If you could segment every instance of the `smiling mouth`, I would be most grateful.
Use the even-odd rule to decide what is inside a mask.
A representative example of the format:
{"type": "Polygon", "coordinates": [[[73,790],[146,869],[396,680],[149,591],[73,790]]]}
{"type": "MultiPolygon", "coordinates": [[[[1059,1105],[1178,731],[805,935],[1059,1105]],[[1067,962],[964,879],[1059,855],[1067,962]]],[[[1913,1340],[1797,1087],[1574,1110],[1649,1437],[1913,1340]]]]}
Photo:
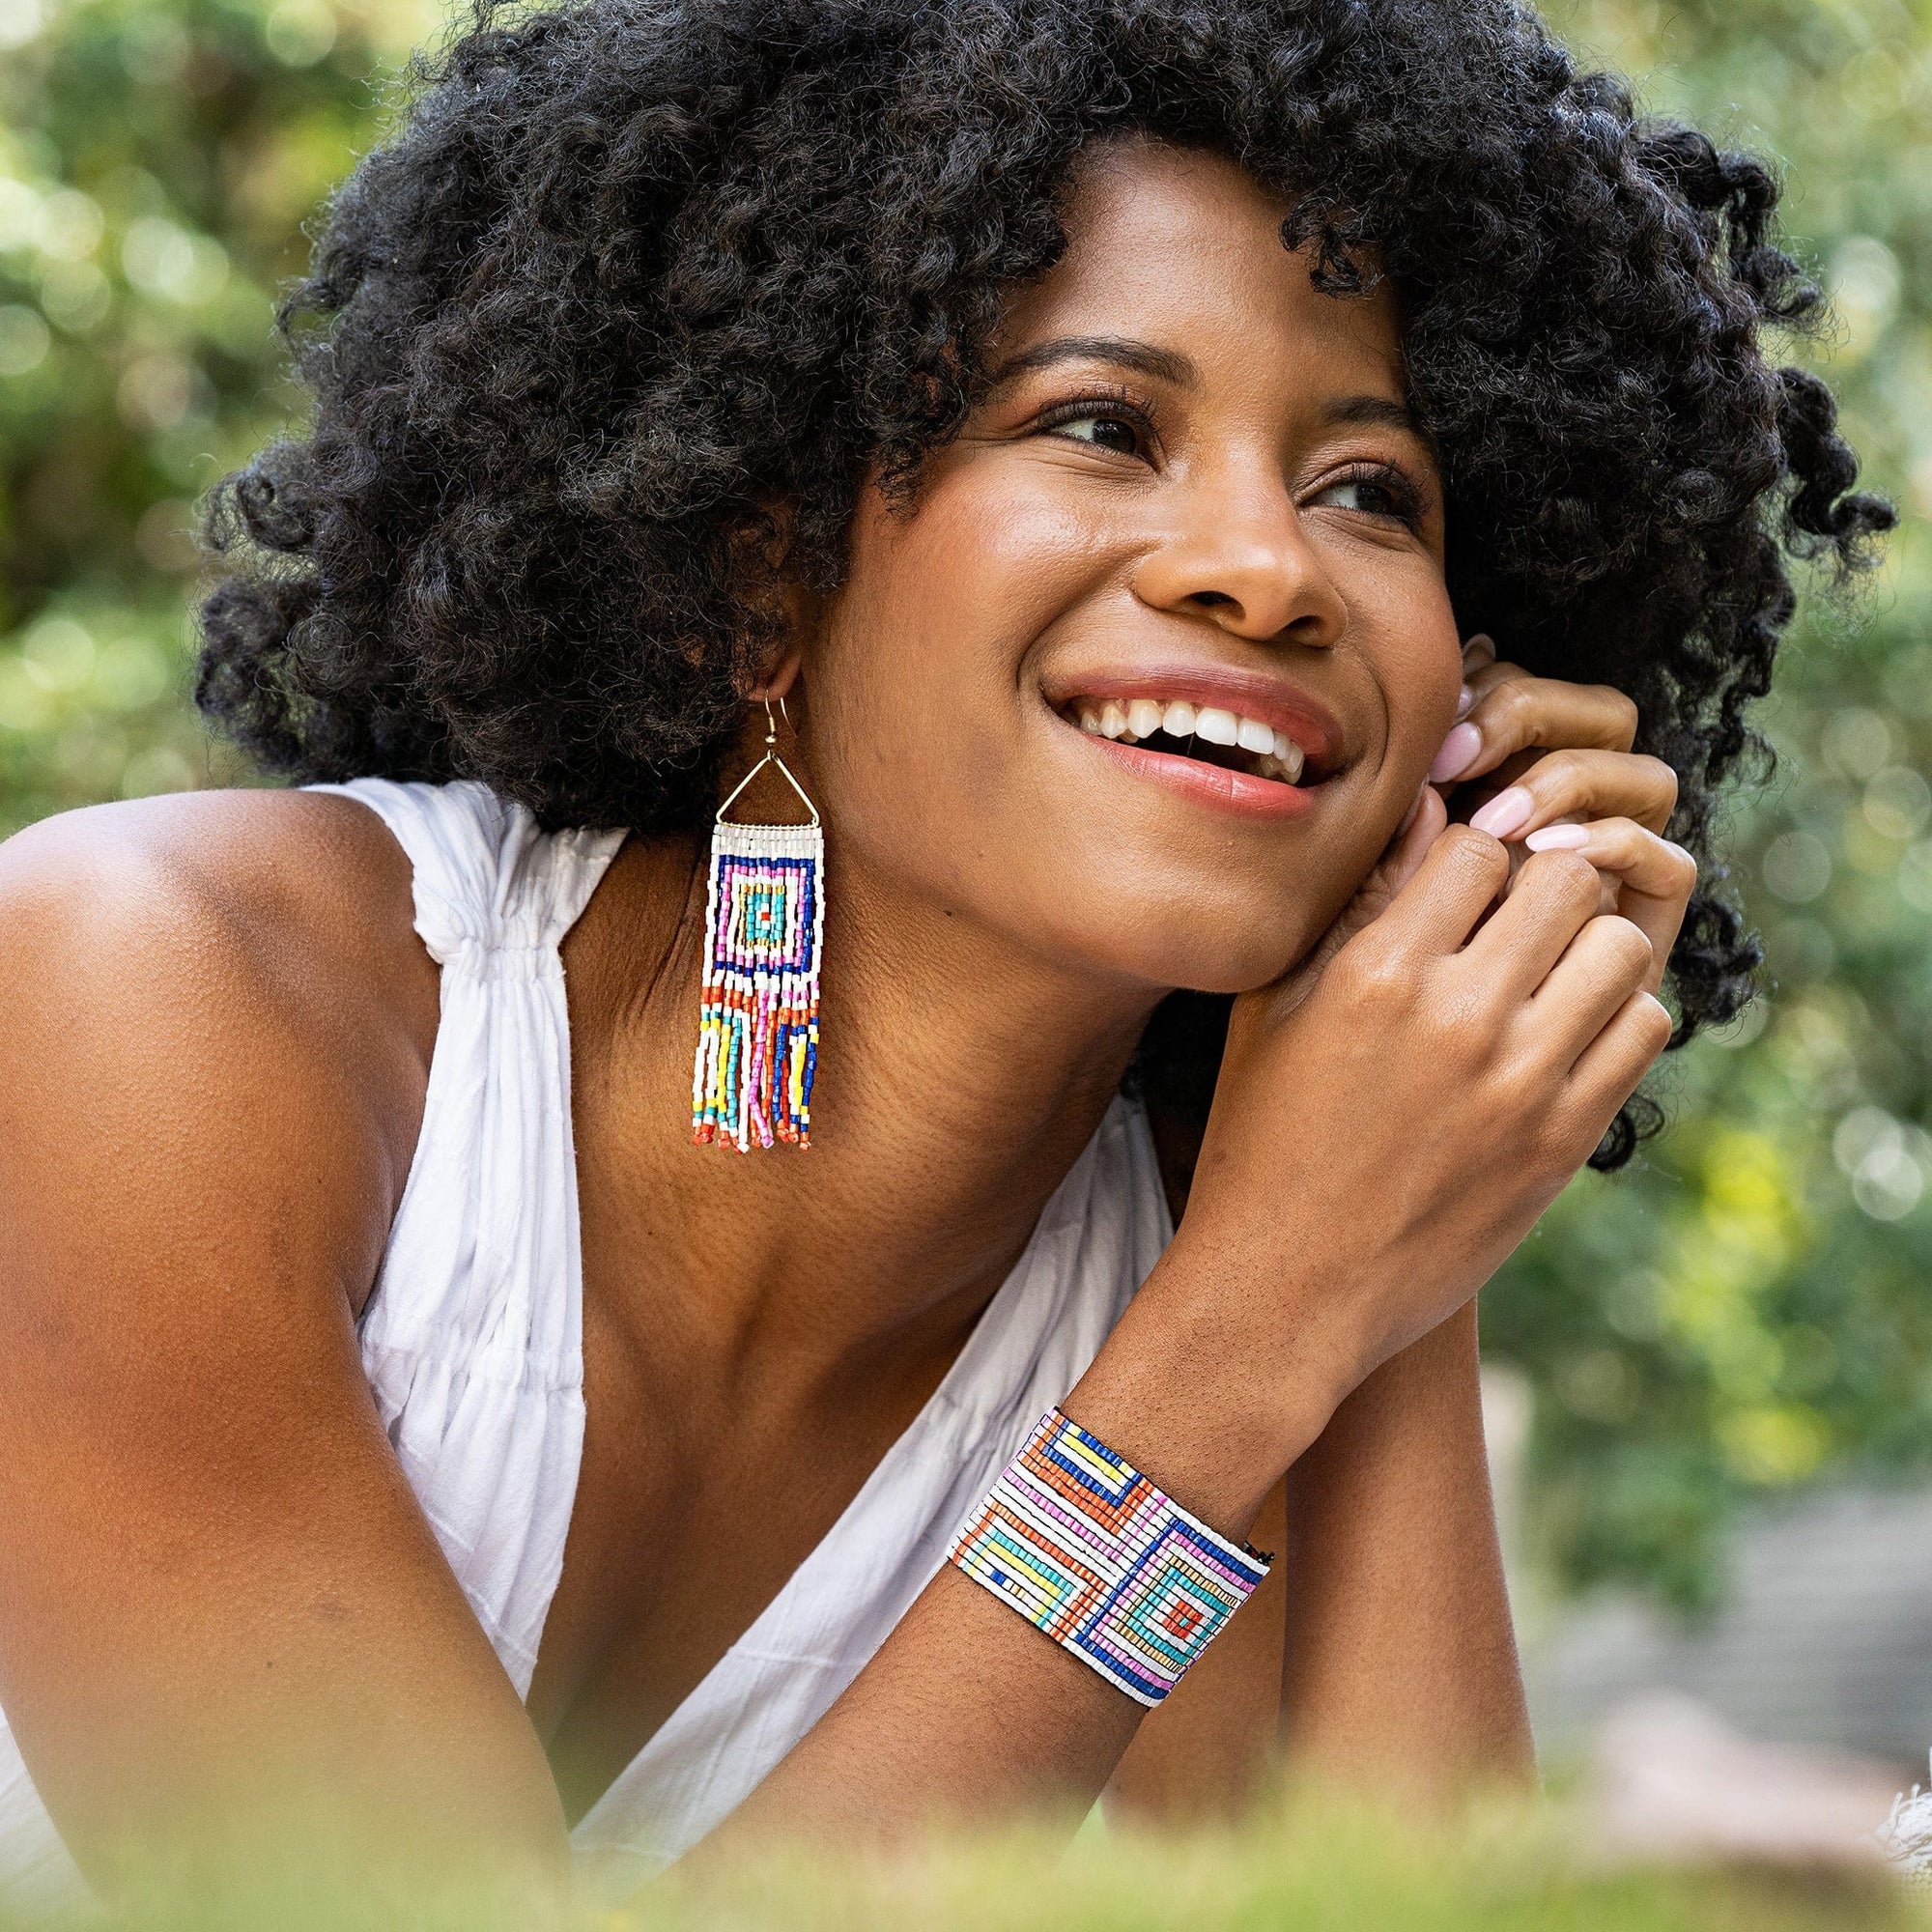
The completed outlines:
{"type": "Polygon", "coordinates": [[[1061,716],[1088,734],[1290,786],[1320,783],[1327,775],[1311,762],[1308,753],[1288,733],[1271,724],[1218,706],[1202,706],[1186,700],[1077,696],[1059,707],[1061,716]]]}

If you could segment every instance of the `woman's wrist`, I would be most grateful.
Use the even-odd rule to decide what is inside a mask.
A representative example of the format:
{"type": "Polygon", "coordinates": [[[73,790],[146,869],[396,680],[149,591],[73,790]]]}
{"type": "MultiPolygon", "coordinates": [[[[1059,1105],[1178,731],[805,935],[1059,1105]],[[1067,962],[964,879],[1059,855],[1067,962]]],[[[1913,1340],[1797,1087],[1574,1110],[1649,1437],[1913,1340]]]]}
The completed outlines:
{"type": "Polygon", "coordinates": [[[1231,1539],[1244,1538],[1264,1499],[1295,1459],[1316,1439],[1359,1377],[1319,1319],[1295,1320],[1290,1292],[1271,1283],[1268,1327],[1276,1336],[1300,1336],[1304,1346],[1270,1347],[1257,1336],[1251,1297],[1256,1291],[1205,1247],[1176,1239],[1062,1408],[1138,1467],[1198,1518],[1231,1539]]]}

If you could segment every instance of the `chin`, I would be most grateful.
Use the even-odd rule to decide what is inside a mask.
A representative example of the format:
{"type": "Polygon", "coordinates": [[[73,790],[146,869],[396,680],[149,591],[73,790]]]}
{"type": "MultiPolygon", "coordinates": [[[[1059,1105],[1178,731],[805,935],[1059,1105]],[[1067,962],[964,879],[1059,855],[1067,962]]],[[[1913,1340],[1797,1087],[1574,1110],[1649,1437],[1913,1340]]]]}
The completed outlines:
{"type": "Polygon", "coordinates": [[[1094,911],[1091,925],[1084,923],[1076,951],[1110,979],[1132,980],[1162,994],[1177,989],[1221,994],[1238,994],[1270,984],[1304,959],[1328,923],[1282,917],[1278,908],[1258,919],[1253,898],[1237,906],[1219,895],[1183,907],[1164,898],[1158,906],[1122,907],[1117,899],[1094,911]]]}

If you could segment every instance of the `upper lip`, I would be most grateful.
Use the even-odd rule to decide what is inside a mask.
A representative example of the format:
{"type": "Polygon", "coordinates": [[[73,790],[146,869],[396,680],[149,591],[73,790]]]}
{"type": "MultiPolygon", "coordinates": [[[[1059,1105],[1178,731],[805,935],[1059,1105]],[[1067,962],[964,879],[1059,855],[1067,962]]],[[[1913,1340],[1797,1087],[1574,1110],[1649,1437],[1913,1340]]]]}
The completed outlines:
{"type": "Polygon", "coordinates": [[[1232,668],[1171,661],[1098,668],[1056,679],[1045,695],[1056,710],[1079,698],[1130,700],[1139,696],[1161,702],[1182,701],[1216,706],[1267,724],[1294,740],[1312,766],[1331,771],[1341,760],[1344,732],[1333,713],[1303,691],[1278,676],[1232,668]]]}

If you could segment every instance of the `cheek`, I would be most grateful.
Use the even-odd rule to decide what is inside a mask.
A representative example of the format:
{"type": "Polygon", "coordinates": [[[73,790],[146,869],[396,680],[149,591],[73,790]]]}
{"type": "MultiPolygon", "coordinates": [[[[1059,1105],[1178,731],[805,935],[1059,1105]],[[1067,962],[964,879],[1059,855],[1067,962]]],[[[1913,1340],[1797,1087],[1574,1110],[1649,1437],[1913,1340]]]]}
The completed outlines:
{"type": "Polygon", "coordinates": [[[946,870],[963,824],[981,825],[1024,789],[1029,655],[1039,636],[1105,573],[1088,529],[1041,500],[971,487],[972,478],[941,474],[928,482],[914,515],[895,514],[869,490],[854,525],[847,581],[830,607],[806,663],[816,761],[829,806],[846,835],[882,857],[896,854],[895,869],[946,870]]]}
{"type": "Polygon", "coordinates": [[[1380,600],[1367,630],[1375,640],[1369,648],[1377,680],[1385,696],[1388,737],[1382,762],[1391,788],[1403,795],[1403,810],[1425,778],[1454,719],[1462,682],[1461,633],[1440,575],[1430,574],[1390,588],[1400,592],[1380,600]]]}
{"type": "Polygon", "coordinates": [[[848,572],[805,657],[818,808],[837,828],[847,852],[906,886],[952,900],[971,895],[970,869],[975,848],[1012,843],[998,820],[1027,784],[1021,673],[1031,642],[1065,603],[1065,561],[1028,538],[1008,505],[982,504],[968,491],[928,486],[914,515],[895,514],[869,490],[853,526],[848,572]]]}

